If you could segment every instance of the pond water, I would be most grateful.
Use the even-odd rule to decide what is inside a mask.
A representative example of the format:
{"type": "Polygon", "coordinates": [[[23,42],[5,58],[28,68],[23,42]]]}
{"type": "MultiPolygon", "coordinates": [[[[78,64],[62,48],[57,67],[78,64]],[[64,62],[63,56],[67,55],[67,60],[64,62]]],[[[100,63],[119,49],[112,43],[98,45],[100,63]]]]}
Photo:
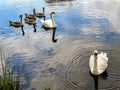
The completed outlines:
{"type": "Polygon", "coordinates": [[[16,65],[16,67],[22,67],[24,64],[24,69],[22,74],[23,78],[21,88],[24,90],[41,90],[42,88],[47,86],[52,88],[54,90],[94,90],[95,83],[92,77],[89,72],[89,57],[93,52],[96,48],[99,52],[103,51],[107,53],[109,58],[108,69],[107,67],[108,78],[104,79],[98,76],[98,90],[120,90],[120,56],[119,58],[120,50],[120,29],[119,31],[120,25],[120,0],[5,0],[0,3],[0,37],[1,45],[4,46],[9,54],[10,57],[7,62],[11,65],[16,65]],[[49,12],[54,11],[55,13],[54,17],[57,27],[54,37],[58,41],[54,43],[53,36],[53,30],[49,30],[47,31],[43,29],[40,20],[44,18],[37,18],[36,22],[37,22],[36,32],[33,32],[33,27],[28,25],[24,23],[25,13],[33,13],[33,9],[35,8],[37,12],[42,12],[42,7],[45,7],[46,20],[50,18],[49,12]],[[23,20],[25,35],[23,36],[20,28],[9,27],[9,20],[15,21],[19,21],[19,15],[23,14],[23,20]]]}

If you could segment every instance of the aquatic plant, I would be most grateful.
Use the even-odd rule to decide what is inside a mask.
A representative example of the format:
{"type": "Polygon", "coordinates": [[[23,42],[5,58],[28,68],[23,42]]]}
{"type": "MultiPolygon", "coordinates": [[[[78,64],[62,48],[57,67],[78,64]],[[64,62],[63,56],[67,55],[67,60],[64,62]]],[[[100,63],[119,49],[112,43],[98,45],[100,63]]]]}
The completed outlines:
{"type": "Polygon", "coordinates": [[[51,90],[51,88],[50,87],[46,87],[42,90],[51,90]]]}
{"type": "Polygon", "coordinates": [[[1,66],[0,64],[1,68],[0,69],[3,69],[1,71],[3,72],[0,72],[0,90],[20,90],[20,75],[21,73],[19,69],[18,68],[17,75],[15,75],[13,74],[15,66],[14,68],[14,65],[12,69],[11,70],[10,66],[8,66],[6,62],[8,58],[7,56],[8,56],[5,52],[1,46],[0,47],[0,62],[1,66]]]}
{"type": "Polygon", "coordinates": [[[41,90],[52,90],[50,86],[46,85],[48,86],[46,86],[41,90]]]}

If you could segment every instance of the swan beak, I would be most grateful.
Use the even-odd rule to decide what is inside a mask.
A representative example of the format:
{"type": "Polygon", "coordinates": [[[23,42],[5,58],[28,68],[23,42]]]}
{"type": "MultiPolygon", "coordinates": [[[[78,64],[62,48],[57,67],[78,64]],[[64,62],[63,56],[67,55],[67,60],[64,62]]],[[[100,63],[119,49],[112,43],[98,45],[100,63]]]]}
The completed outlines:
{"type": "Polygon", "coordinates": [[[50,14],[55,14],[54,10],[53,12],[50,12],[50,14]]]}
{"type": "Polygon", "coordinates": [[[94,50],[94,56],[97,56],[98,52],[97,50],[94,50]]]}
{"type": "Polygon", "coordinates": [[[55,14],[55,12],[51,12],[54,14],[55,14]]]}

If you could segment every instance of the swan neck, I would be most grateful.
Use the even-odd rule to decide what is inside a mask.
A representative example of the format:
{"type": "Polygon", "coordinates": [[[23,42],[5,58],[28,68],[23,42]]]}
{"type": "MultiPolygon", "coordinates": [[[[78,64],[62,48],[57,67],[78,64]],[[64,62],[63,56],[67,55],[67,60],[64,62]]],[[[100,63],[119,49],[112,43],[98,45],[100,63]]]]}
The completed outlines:
{"type": "Polygon", "coordinates": [[[35,9],[33,9],[33,13],[36,14],[35,9]]]}
{"type": "Polygon", "coordinates": [[[54,17],[53,19],[53,14],[50,14],[50,15],[52,22],[53,26],[55,26],[54,17]]]}
{"type": "Polygon", "coordinates": [[[22,15],[20,18],[20,22],[22,23],[22,15]]]}
{"type": "Polygon", "coordinates": [[[45,14],[45,10],[43,6],[43,14],[45,14]]]}
{"type": "Polygon", "coordinates": [[[94,56],[94,63],[93,72],[97,74],[98,72],[98,68],[97,65],[98,67],[97,63],[97,59],[95,55],[94,56]]]}

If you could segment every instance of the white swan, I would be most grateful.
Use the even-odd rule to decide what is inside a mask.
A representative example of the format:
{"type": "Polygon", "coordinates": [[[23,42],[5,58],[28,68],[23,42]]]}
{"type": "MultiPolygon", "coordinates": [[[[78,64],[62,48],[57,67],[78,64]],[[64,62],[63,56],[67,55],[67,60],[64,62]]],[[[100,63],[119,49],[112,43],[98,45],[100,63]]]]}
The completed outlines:
{"type": "Polygon", "coordinates": [[[105,53],[101,52],[99,55],[97,50],[95,50],[93,55],[90,56],[89,61],[89,65],[91,73],[91,74],[95,75],[99,75],[103,73],[106,69],[108,65],[108,60],[107,53],[105,53]]]}
{"type": "Polygon", "coordinates": [[[56,13],[54,12],[50,12],[50,15],[51,19],[45,20],[41,20],[42,25],[47,28],[56,28],[57,26],[54,20],[53,15],[54,14],[56,13]]]}

